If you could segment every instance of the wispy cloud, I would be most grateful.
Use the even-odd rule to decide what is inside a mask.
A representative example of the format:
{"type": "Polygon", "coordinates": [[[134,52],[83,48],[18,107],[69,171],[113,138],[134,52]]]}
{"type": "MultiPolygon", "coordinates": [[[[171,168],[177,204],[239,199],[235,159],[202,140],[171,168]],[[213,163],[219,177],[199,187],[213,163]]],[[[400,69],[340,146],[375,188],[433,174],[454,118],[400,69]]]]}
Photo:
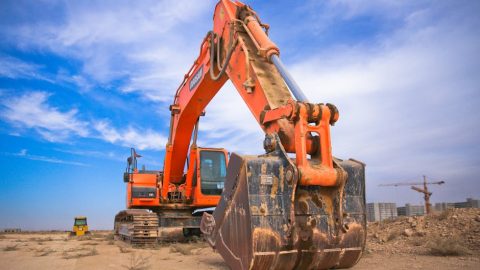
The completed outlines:
{"type": "Polygon", "coordinates": [[[3,99],[0,103],[1,118],[19,129],[17,134],[21,134],[22,129],[28,129],[33,130],[44,139],[53,142],[68,142],[72,137],[89,138],[99,139],[114,144],[130,147],[135,147],[142,150],[146,149],[159,150],[164,149],[166,142],[166,138],[162,134],[149,129],[143,130],[139,130],[130,126],[126,126],[121,130],[116,129],[106,120],[81,120],[81,115],[77,109],[72,109],[63,111],[51,105],[48,101],[50,94],[43,92],[28,92],[18,96],[11,96],[3,99]]]}
{"type": "MultiPolygon", "coordinates": [[[[480,21],[472,12],[479,9],[478,4],[461,2],[466,5],[432,4],[403,14],[403,25],[390,35],[377,37],[372,43],[319,50],[307,60],[294,63],[291,70],[301,86],[311,99],[335,104],[339,107],[341,118],[333,130],[333,151],[342,157],[354,156],[367,162],[371,200],[388,199],[375,185],[383,182],[407,179],[424,174],[441,178],[446,177],[449,182],[467,186],[479,169],[473,165],[480,162],[478,144],[480,115],[473,113],[480,104],[480,78],[474,74],[480,67],[476,56],[480,51],[480,38],[475,33],[480,25],[480,21]]],[[[412,200],[416,194],[407,193],[403,201],[412,200]]],[[[448,197],[448,191],[439,191],[436,195],[448,197]]]]}
{"type": "Polygon", "coordinates": [[[4,77],[12,79],[33,79],[46,81],[53,82],[51,79],[44,75],[41,71],[41,66],[33,63],[29,63],[16,58],[10,56],[0,55],[0,77],[4,77]]]}
{"type": "MultiPolygon", "coordinates": [[[[95,158],[111,160],[119,162],[126,163],[127,159],[129,156],[130,152],[126,150],[121,152],[113,151],[104,151],[88,150],[84,150],[60,148],[56,148],[52,150],[59,152],[64,153],[91,158],[95,158]]],[[[157,169],[162,168],[163,164],[157,155],[152,155],[143,151],[139,152],[140,148],[136,149],[137,153],[143,155],[139,161],[139,166],[146,165],[151,169],[157,169]]],[[[128,147],[134,147],[133,143],[125,146],[128,147]]],[[[145,148],[145,150],[151,150],[151,148],[145,148]]]]}
{"type": "MultiPolygon", "coordinates": [[[[461,8],[447,10],[449,14],[439,18],[439,7],[433,7],[406,15],[407,24],[392,35],[377,41],[377,45],[373,48],[362,46],[343,47],[330,51],[321,51],[307,60],[293,64],[292,72],[302,87],[312,99],[324,102],[333,102],[339,106],[342,117],[335,129],[340,129],[342,139],[351,141],[358,137],[358,142],[354,144],[368,143],[380,146],[374,154],[370,149],[359,150],[359,153],[371,153],[380,157],[389,152],[402,153],[414,145],[430,146],[432,150],[440,151],[446,147],[452,147],[453,151],[456,145],[463,145],[466,141],[473,142],[480,129],[474,123],[480,120],[478,115],[465,115],[463,111],[473,110],[480,102],[478,94],[480,79],[473,74],[480,66],[474,56],[480,51],[480,38],[472,33],[480,24],[478,20],[465,19],[460,23],[456,19],[465,13],[465,9],[461,8]],[[468,130],[472,131],[446,143],[447,137],[456,130],[468,130]],[[463,109],[444,114],[442,109],[451,106],[459,107],[463,109]],[[382,123],[390,123],[387,129],[382,123]]],[[[343,144],[345,150],[351,150],[353,145],[343,144]]],[[[409,156],[405,153],[397,156],[409,156]]],[[[468,19],[472,16],[462,16],[468,19]]]]}
{"type": "Polygon", "coordinates": [[[232,152],[247,154],[259,154],[264,152],[263,145],[264,134],[246,105],[231,82],[227,82],[223,89],[215,97],[207,108],[205,116],[200,118],[199,146],[225,148],[232,152]]]}
{"type": "Polygon", "coordinates": [[[54,148],[53,150],[57,151],[58,152],[70,154],[74,155],[83,156],[90,158],[96,158],[109,159],[119,161],[124,161],[124,158],[119,155],[120,154],[113,152],[115,151],[105,151],[107,152],[92,150],[87,150],[77,149],[71,150],[73,149],[54,148]]]}
{"type": "Polygon", "coordinates": [[[1,108],[1,118],[20,128],[26,128],[35,130],[45,139],[49,141],[63,141],[73,135],[84,137],[89,135],[87,123],[77,119],[78,109],[71,109],[67,111],[63,111],[48,104],[48,100],[49,94],[45,92],[28,92],[20,96],[6,98],[2,99],[1,104],[3,108],[1,108]]]}
{"type": "MultiPolygon", "coordinates": [[[[155,1],[129,2],[106,1],[85,3],[81,2],[60,1],[42,2],[42,8],[33,3],[25,6],[34,14],[41,9],[53,10],[61,15],[54,18],[39,16],[31,23],[31,18],[23,20],[21,15],[15,24],[0,28],[0,34],[9,38],[4,40],[25,50],[39,49],[49,51],[61,56],[79,60],[82,66],[78,83],[89,85],[93,84],[110,87],[113,81],[120,79],[125,82],[118,90],[128,93],[138,92],[152,100],[161,101],[171,98],[171,93],[182,77],[186,67],[193,62],[193,57],[198,51],[199,44],[190,42],[192,36],[180,30],[184,25],[200,29],[199,25],[211,25],[203,20],[198,21],[198,16],[210,13],[214,4],[207,1],[198,2],[193,9],[189,0],[180,1],[155,1]]],[[[206,34],[206,27],[193,36],[199,40],[201,35],[206,34]]]]}
{"type": "Polygon", "coordinates": [[[132,127],[125,127],[126,130],[120,131],[113,127],[111,125],[108,121],[98,121],[93,125],[95,130],[99,132],[99,137],[102,139],[111,143],[119,144],[124,146],[137,148],[141,150],[147,149],[160,150],[164,149],[167,141],[166,137],[159,133],[151,130],[140,131],[132,127]]]}
{"type": "Polygon", "coordinates": [[[45,70],[44,66],[10,56],[0,55],[0,78],[5,78],[19,80],[19,79],[34,80],[39,80],[48,82],[54,85],[75,85],[80,93],[89,91],[95,85],[90,80],[83,75],[79,74],[72,74],[64,69],[60,69],[55,73],[50,72],[45,70]]]}
{"type": "Polygon", "coordinates": [[[62,164],[78,166],[88,166],[90,165],[84,163],[78,162],[59,159],[54,157],[50,157],[38,155],[29,154],[27,150],[28,149],[22,149],[17,153],[10,153],[4,152],[3,154],[20,158],[23,158],[31,160],[46,162],[51,163],[62,164]]]}

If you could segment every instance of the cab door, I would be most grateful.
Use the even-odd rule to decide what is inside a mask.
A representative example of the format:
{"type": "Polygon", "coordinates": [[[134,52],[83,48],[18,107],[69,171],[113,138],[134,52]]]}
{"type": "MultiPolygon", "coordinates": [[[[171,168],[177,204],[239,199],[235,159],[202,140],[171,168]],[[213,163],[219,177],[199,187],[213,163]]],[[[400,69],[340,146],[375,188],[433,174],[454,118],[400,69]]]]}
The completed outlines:
{"type": "Polygon", "coordinates": [[[221,149],[201,149],[199,153],[197,161],[197,169],[194,178],[196,178],[195,197],[193,204],[205,206],[214,206],[218,203],[221,194],[223,190],[226,177],[227,167],[227,154],[225,150],[221,149]]]}

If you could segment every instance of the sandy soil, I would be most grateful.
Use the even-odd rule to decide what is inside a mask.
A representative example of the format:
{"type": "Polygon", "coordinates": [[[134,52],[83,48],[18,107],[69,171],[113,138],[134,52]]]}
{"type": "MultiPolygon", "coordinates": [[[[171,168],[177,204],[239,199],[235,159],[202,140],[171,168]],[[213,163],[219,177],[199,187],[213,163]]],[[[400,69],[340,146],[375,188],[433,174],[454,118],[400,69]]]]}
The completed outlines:
{"type": "MultiPolygon", "coordinates": [[[[110,232],[95,232],[91,237],[77,238],[69,238],[66,233],[36,233],[6,234],[0,235],[0,269],[20,269],[24,270],[33,269],[89,269],[180,269],[184,270],[191,269],[228,269],[220,256],[211,250],[205,242],[177,244],[166,244],[155,248],[143,249],[133,249],[118,241],[112,241],[110,232]]],[[[479,256],[448,257],[428,256],[405,254],[395,254],[379,251],[373,252],[369,251],[354,269],[360,270],[365,269],[480,269],[480,260],[479,256]]]]}
{"type": "Polygon", "coordinates": [[[91,237],[71,238],[65,233],[5,234],[0,237],[0,269],[66,269],[86,269],[90,270],[95,269],[228,269],[223,262],[221,256],[213,252],[205,242],[162,245],[154,248],[134,249],[119,241],[112,241],[110,232],[99,233],[95,232],[91,237]]]}

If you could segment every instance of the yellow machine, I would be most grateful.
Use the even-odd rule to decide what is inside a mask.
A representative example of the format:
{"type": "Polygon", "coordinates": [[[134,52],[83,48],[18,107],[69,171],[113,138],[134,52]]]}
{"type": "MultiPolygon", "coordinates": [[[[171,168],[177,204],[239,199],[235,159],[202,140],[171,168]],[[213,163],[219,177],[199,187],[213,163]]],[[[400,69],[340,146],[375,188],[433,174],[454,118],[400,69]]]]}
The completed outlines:
{"type": "Polygon", "coordinates": [[[89,229],[87,223],[87,218],[84,216],[77,216],[79,217],[75,217],[75,219],[73,229],[71,233],[72,236],[81,236],[86,234],[90,234],[89,229]]]}

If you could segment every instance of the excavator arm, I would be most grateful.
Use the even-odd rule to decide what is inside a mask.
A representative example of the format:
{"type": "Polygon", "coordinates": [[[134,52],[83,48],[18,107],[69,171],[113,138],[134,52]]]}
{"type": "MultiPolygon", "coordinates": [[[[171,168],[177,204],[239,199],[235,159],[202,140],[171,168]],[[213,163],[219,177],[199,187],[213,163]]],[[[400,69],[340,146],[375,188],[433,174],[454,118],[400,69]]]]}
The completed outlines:
{"type": "Polygon", "coordinates": [[[171,109],[170,131],[166,151],[161,191],[161,200],[167,201],[169,192],[179,186],[185,186],[186,198],[190,198],[192,189],[194,157],[199,118],[209,103],[227,80],[231,81],[265,134],[264,147],[266,154],[259,156],[241,156],[234,153],[230,157],[224,189],[213,215],[204,212],[200,228],[209,243],[216,248],[232,269],[321,269],[350,267],[358,261],[364,248],[366,236],[364,164],[354,160],[342,160],[334,158],[331,153],[330,128],[340,117],[335,105],[310,103],[282,64],[279,56],[280,50],[268,37],[269,26],[262,23],[257,15],[249,6],[228,0],[222,0],[216,5],[213,20],[213,30],[207,33],[200,47],[200,53],[177,90],[171,109]],[[190,165],[187,174],[183,172],[190,148],[190,165]],[[295,158],[291,158],[287,153],[293,153],[295,158]]]}
{"type": "MultiPolygon", "coordinates": [[[[264,147],[273,150],[275,143],[281,143],[287,152],[297,154],[297,163],[302,175],[300,182],[306,185],[321,184],[327,186],[339,185],[342,178],[341,171],[334,169],[331,151],[329,125],[338,121],[338,110],[331,104],[314,104],[294,100],[290,93],[288,83],[290,83],[290,89],[299,99],[307,100],[293,81],[281,62],[278,48],[268,37],[266,31],[268,26],[261,23],[255,12],[248,6],[238,2],[223,0],[215,7],[213,31],[208,32],[201,45],[199,56],[190,69],[176,92],[173,104],[170,106],[171,116],[170,134],[166,149],[164,184],[184,182],[183,173],[193,130],[198,119],[208,104],[229,78],[261,127],[267,135],[264,147]],[[307,154],[318,159],[320,164],[314,168],[306,161],[307,154]],[[272,134],[277,134],[281,141],[276,142],[272,134]]],[[[166,198],[168,189],[164,188],[161,197],[166,198]]]]}

